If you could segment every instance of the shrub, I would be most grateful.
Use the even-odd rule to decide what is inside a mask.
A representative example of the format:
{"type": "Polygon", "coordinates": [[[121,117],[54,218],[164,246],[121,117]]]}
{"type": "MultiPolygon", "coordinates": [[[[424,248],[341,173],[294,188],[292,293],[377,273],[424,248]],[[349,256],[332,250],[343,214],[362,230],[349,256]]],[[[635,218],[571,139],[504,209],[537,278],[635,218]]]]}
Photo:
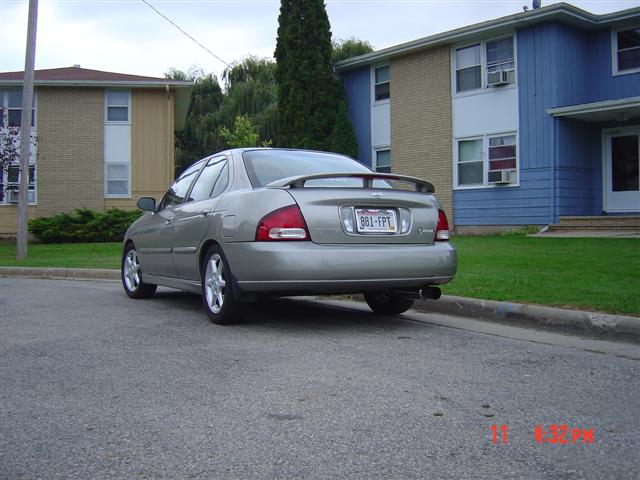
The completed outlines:
{"type": "Polygon", "coordinates": [[[130,224],[142,215],[142,211],[127,211],[113,208],[103,212],[97,212],[87,209],[81,208],[72,213],[63,213],[53,216],[34,219],[29,221],[29,231],[40,241],[44,243],[68,243],[115,242],[122,241],[125,233],[130,224]]]}

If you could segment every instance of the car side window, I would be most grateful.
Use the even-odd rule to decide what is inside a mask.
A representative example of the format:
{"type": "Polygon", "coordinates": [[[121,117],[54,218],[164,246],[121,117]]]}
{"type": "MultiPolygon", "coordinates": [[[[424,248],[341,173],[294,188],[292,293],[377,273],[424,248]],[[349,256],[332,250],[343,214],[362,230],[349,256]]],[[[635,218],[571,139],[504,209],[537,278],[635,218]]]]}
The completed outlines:
{"type": "Polygon", "coordinates": [[[226,168],[227,160],[218,158],[210,160],[206,167],[202,171],[190,193],[188,201],[199,201],[208,199],[215,195],[212,194],[220,179],[221,173],[226,168]]]}
{"type": "Polygon", "coordinates": [[[225,163],[212,192],[211,196],[212,198],[216,197],[222,193],[223,193],[227,186],[229,182],[229,169],[228,164],[226,161],[225,163]]]}
{"type": "Polygon", "coordinates": [[[160,203],[158,210],[161,210],[165,208],[183,203],[190,186],[201,167],[204,161],[204,160],[196,163],[185,170],[178,178],[171,187],[165,194],[160,203]]]}

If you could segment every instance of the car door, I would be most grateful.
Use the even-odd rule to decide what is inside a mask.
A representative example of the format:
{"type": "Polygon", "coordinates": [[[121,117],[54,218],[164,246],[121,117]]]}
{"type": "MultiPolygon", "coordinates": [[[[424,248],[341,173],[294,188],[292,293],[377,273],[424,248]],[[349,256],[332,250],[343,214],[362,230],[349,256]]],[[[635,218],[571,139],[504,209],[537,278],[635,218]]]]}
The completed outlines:
{"type": "Polygon", "coordinates": [[[224,192],[229,183],[229,171],[228,162],[225,157],[214,157],[209,160],[191,189],[185,202],[174,209],[174,213],[172,237],[172,254],[177,276],[184,279],[193,280],[199,280],[198,248],[207,232],[217,204],[219,195],[224,192]]]}
{"type": "Polygon", "coordinates": [[[143,271],[150,274],[172,277],[177,276],[171,253],[171,240],[176,207],[182,204],[197,174],[204,164],[203,160],[186,169],[178,178],[171,187],[164,195],[155,212],[147,216],[142,224],[134,241],[140,255],[140,260],[143,271]]]}

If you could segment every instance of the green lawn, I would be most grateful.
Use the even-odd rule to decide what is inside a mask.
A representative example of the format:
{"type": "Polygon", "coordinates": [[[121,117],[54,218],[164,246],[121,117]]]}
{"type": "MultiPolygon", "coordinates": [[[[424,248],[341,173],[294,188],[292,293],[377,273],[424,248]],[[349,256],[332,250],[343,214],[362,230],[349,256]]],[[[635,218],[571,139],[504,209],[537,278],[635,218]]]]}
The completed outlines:
{"type": "Polygon", "coordinates": [[[445,294],[496,300],[539,304],[625,314],[640,315],[640,239],[566,238],[531,238],[524,236],[457,236],[452,240],[458,251],[458,273],[454,281],[442,289],[445,294]]]}
{"type": "Polygon", "coordinates": [[[119,269],[122,252],[122,243],[116,242],[114,243],[87,243],[65,244],[39,244],[33,243],[28,245],[28,258],[20,263],[15,259],[16,253],[15,243],[0,243],[0,265],[5,266],[46,267],[92,268],[119,269]]]}
{"type": "MultiPolygon", "coordinates": [[[[640,315],[640,240],[635,239],[563,238],[531,238],[523,236],[454,237],[453,242],[458,249],[458,273],[454,281],[442,289],[445,294],[496,300],[539,304],[625,314],[640,315]]],[[[0,244],[0,264],[6,266],[105,268],[119,269],[121,250],[121,243],[97,244],[30,244],[28,260],[18,263],[15,259],[15,246],[11,244],[0,244]]]]}

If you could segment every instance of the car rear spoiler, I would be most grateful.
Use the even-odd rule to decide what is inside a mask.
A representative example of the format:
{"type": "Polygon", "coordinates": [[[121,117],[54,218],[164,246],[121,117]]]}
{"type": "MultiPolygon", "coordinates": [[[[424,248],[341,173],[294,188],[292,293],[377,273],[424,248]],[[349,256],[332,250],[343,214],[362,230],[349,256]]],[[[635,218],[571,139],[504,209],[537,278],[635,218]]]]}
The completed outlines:
{"type": "Polygon", "coordinates": [[[429,193],[434,193],[434,188],[433,184],[422,179],[415,177],[388,173],[366,172],[360,173],[331,173],[308,175],[290,177],[274,181],[268,184],[267,187],[278,187],[303,188],[307,181],[320,179],[343,178],[359,178],[363,179],[363,188],[373,188],[372,184],[374,180],[391,180],[402,181],[414,184],[416,192],[429,193]]]}

